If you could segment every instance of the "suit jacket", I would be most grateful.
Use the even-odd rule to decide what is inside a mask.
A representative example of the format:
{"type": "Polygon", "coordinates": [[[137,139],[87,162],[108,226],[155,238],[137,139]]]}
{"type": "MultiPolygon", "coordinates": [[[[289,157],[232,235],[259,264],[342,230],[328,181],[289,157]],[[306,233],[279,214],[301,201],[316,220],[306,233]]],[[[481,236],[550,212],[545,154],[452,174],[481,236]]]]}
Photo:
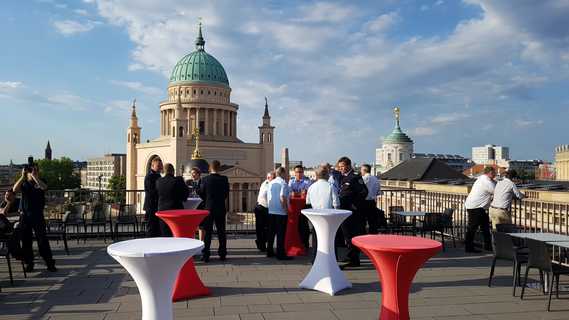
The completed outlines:
{"type": "Polygon", "coordinates": [[[198,193],[205,203],[205,209],[210,211],[210,214],[217,215],[226,214],[226,208],[225,204],[229,194],[229,186],[228,177],[213,173],[201,179],[200,187],[198,193]]]}
{"type": "Polygon", "coordinates": [[[161,177],[159,173],[154,171],[150,170],[145,177],[144,182],[145,198],[144,203],[144,207],[143,207],[146,212],[150,212],[155,213],[158,209],[158,195],[156,187],[156,181],[161,177]]]}
{"type": "Polygon", "coordinates": [[[366,198],[368,193],[368,190],[363,179],[360,175],[356,175],[352,170],[346,175],[341,175],[341,183],[339,195],[340,204],[340,208],[355,211],[362,208],[362,205],[366,198]]]}
{"type": "Polygon", "coordinates": [[[184,201],[186,201],[189,195],[189,190],[184,181],[182,177],[176,177],[169,175],[167,175],[157,180],[156,185],[157,192],[158,196],[158,211],[178,209],[184,209],[184,201]]]}

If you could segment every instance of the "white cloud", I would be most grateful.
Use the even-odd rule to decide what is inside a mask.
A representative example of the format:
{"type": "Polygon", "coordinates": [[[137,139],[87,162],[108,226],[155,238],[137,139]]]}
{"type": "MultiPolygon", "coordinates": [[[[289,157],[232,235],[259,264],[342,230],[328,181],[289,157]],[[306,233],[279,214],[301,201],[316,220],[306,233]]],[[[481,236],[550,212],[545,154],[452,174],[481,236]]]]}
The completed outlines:
{"type": "Polygon", "coordinates": [[[543,122],[545,121],[537,119],[535,120],[531,120],[517,119],[515,120],[514,121],[514,126],[518,128],[527,128],[532,127],[541,126],[545,123],[543,122]]]}
{"type": "Polygon", "coordinates": [[[148,86],[145,85],[140,82],[133,81],[129,81],[111,80],[111,84],[115,85],[128,88],[134,91],[140,92],[144,94],[149,95],[156,96],[165,94],[165,91],[156,87],[148,86]]]}
{"type": "Polygon", "coordinates": [[[411,130],[411,136],[423,137],[428,136],[432,136],[436,134],[436,132],[434,128],[430,127],[417,127],[411,130]]]}
{"type": "Polygon", "coordinates": [[[452,113],[448,114],[440,114],[432,118],[431,118],[430,122],[434,124],[445,125],[447,125],[455,123],[458,121],[465,119],[469,117],[469,115],[462,113],[452,113]]]}
{"type": "Polygon", "coordinates": [[[355,9],[349,6],[327,2],[317,2],[311,5],[301,7],[300,10],[302,17],[296,20],[300,21],[309,22],[323,22],[336,23],[344,21],[354,16],[356,11],[355,9]]]}
{"type": "Polygon", "coordinates": [[[392,12],[387,14],[383,14],[370,21],[366,25],[366,29],[371,32],[384,32],[400,21],[401,19],[400,15],[396,12],[392,12]]]}
{"type": "Polygon", "coordinates": [[[65,36],[69,36],[90,31],[95,27],[98,23],[94,21],[81,22],[74,20],[62,20],[58,21],[53,21],[53,25],[59,33],[65,36]]]}
{"type": "Polygon", "coordinates": [[[18,81],[3,81],[5,82],[0,82],[0,90],[13,89],[19,88],[23,86],[23,83],[18,81]]]}
{"type": "Polygon", "coordinates": [[[125,114],[126,113],[131,110],[132,106],[132,101],[122,100],[113,100],[105,104],[104,111],[106,113],[116,112],[121,115],[125,114]]]}
{"type": "Polygon", "coordinates": [[[89,14],[87,10],[81,9],[75,9],[74,12],[79,15],[86,16],[90,15],[89,14]]]}

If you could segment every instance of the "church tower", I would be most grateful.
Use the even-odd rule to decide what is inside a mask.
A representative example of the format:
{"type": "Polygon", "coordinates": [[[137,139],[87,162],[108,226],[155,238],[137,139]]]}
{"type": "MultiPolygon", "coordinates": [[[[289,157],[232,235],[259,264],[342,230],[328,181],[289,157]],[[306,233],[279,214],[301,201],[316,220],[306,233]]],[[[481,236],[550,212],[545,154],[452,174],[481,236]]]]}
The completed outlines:
{"type": "Polygon", "coordinates": [[[265,105],[264,114],[262,118],[262,126],[259,127],[259,142],[263,148],[262,156],[263,174],[274,169],[274,126],[271,126],[271,119],[268,108],[268,101],[265,96],[265,105]]]}
{"type": "MultiPolygon", "coordinates": [[[[126,190],[137,190],[136,174],[137,170],[137,146],[140,142],[141,134],[141,129],[138,125],[138,119],[136,113],[135,99],[132,106],[132,111],[130,120],[130,124],[127,130],[127,137],[126,168],[126,190]]],[[[127,203],[132,204],[136,203],[135,193],[127,196],[127,203]]]]}
{"type": "Polygon", "coordinates": [[[45,157],[43,157],[47,160],[52,160],[52,150],[50,145],[50,141],[48,139],[47,145],[45,151],[45,157]]]}

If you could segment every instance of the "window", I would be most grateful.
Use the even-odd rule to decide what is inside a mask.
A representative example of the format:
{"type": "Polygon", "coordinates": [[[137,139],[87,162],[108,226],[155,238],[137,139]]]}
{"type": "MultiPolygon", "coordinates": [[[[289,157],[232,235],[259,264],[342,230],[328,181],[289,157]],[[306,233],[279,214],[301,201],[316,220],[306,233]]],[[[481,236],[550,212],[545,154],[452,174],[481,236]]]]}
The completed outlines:
{"type": "Polygon", "coordinates": [[[400,152],[399,155],[399,161],[403,161],[403,153],[400,152]]]}
{"type": "Polygon", "coordinates": [[[391,153],[388,153],[387,155],[387,159],[388,161],[392,161],[391,153]]]}
{"type": "Polygon", "coordinates": [[[204,134],[205,132],[205,121],[199,121],[199,130],[200,134],[204,134]]]}

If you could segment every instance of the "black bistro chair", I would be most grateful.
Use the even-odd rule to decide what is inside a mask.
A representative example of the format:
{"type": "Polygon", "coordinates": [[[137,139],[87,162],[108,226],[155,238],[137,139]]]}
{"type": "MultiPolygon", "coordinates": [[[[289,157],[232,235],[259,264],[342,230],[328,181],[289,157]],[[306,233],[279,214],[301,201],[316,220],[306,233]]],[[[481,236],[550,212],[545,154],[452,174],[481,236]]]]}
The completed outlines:
{"type": "Polygon", "coordinates": [[[487,286],[491,288],[495,267],[497,260],[503,260],[513,262],[513,280],[512,289],[513,287],[512,295],[515,296],[516,288],[520,283],[521,266],[528,263],[528,256],[526,251],[519,250],[514,244],[511,236],[503,232],[493,232],[492,234],[494,254],[487,286]]]}
{"type": "MultiPolygon", "coordinates": [[[[69,228],[74,232],[78,243],[81,236],[81,231],[85,231],[85,218],[84,220],[86,206],[83,204],[75,204],[70,207],[70,210],[66,212],[63,219],[64,221],[66,234],[69,234],[69,228]]],[[[82,235],[85,236],[85,234],[82,235]]]]}
{"type": "Polygon", "coordinates": [[[391,233],[400,233],[402,234],[407,233],[413,233],[415,228],[414,224],[406,221],[406,218],[397,214],[397,212],[400,212],[404,211],[403,206],[389,206],[389,219],[388,217],[389,223],[388,227],[391,233]]]}
{"type": "Polygon", "coordinates": [[[92,213],[90,218],[85,218],[85,234],[87,234],[89,228],[90,230],[90,235],[94,235],[95,228],[96,230],[97,239],[101,234],[101,230],[102,228],[103,239],[106,244],[107,236],[107,224],[112,233],[111,212],[111,204],[107,203],[99,203],[94,206],[92,213]]]}
{"type": "MultiPolygon", "coordinates": [[[[13,287],[14,283],[13,274],[11,262],[11,255],[9,249],[9,245],[8,244],[12,236],[12,233],[5,233],[7,234],[3,234],[0,238],[0,256],[4,257],[6,261],[8,268],[10,283],[13,287]]],[[[27,278],[27,276],[23,259],[21,261],[23,273],[25,278],[27,278]]]]}
{"type": "MultiPolygon", "coordinates": [[[[549,296],[547,306],[547,311],[550,311],[551,301],[553,290],[553,283],[556,279],[556,297],[559,298],[559,283],[560,275],[569,275],[569,267],[563,265],[552,261],[550,251],[545,242],[535,240],[531,239],[527,239],[527,244],[529,251],[528,263],[526,269],[523,286],[522,285],[521,299],[523,299],[529,271],[531,268],[540,270],[540,275],[545,272],[549,277],[549,283],[548,287],[549,291],[549,296]]],[[[545,286],[541,285],[543,289],[545,286]]],[[[544,281],[542,281],[543,285],[544,281]]]]}
{"type": "Polygon", "coordinates": [[[113,225],[114,237],[116,241],[119,237],[119,227],[124,230],[125,227],[128,231],[132,226],[131,234],[133,238],[136,238],[138,230],[138,221],[136,213],[136,205],[121,205],[118,215],[115,220],[113,225]]]}

